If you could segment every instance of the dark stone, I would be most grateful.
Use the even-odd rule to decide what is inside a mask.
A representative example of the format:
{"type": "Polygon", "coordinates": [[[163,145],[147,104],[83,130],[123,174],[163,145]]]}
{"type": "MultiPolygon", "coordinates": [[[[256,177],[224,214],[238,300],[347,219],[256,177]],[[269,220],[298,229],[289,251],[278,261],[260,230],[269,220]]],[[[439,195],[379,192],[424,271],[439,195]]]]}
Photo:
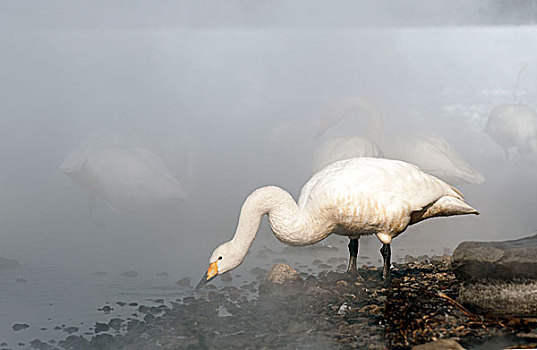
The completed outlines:
{"type": "Polygon", "coordinates": [[[120,330],[122,323],[123,325],[124,320],[123,320],[119,318],[113,318],[108,322],[109,327],[115,330],[120,330]]]}
{"type": "Polygon", "coordinates": [[[58,345],[64,349],[72,350],[79,349],[84,349],[88,346],[88,341],[84,338],[81,336],[70,335],[64,340],[58,342],[58,345]]]}
{"type": "Polygon", "coordinates": [[[24,324],[16,323],[12,326],[12,328],[14,331],[18,331],[26,329],[30,327],[28,324],[24,324]]]}
{"type": "Polygon", "coordinates": [[[499,280],[508,281],[518,279],[526,279],[537,280],[537,235],[516,240],[496,242],[463,242],[455,249],[452,259],[452,265],[455,274],[460,281],[468,282],[490,280],[499,280]]]}
{"type": "Polygon", "coordinates": [[[71,334],[79,331],[79,328],[74,326],[70,326],[72,327],[67,327],[63,329],[63,331],[68,333],[71,334]]]}
{"type": "Polygon", "coordinates": [[[94,329],[95,333],[105,332],[109,330],[110,327],[105,323],[101,323],[97,322],[95,325],[94,329]]]}
{"type": "Polygon", "coordinates": [[[136,271],[130,270],[128,271],[126,271],[120,274],[120,276],[133,278],[138,276],[138,273],[136,271]]]}
{"type": "Polygon", "coordinates": [[[178,285],[182,287],[190,287],[191,285],[191,281],[189,277],[185,277],[180,279],[175,283],[178,285]]]}
{"type": "Polygon", "coordinates": [[[533,317],[537,316],[537,293],[534,292],[537,290],[537,282],[521,282],[498,281],[482,283],[478,282],[462,284],[459,295],[459,301],[465,305],[471,307],[472,309],[481,313],[503,316],[533,317]]]}

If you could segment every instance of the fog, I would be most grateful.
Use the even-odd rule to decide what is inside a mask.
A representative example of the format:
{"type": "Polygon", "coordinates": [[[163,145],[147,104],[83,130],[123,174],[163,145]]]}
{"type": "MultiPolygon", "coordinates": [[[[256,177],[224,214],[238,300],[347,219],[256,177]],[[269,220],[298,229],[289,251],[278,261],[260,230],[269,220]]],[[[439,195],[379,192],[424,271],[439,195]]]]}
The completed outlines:
{"type": "MultiPolygon", "coordinates": [[[[470,3],[463,14],[450,8],[445,17],[427,6],[415,17],[400,4],[392,8],[385,4],[357,15],[364,23],[356,23],[347,11],[303,11],[287,2],[257,4],[238,1],[209,10],[198,5],[161,3],[154,8],[144,2],[116,5],[101,3],[2,3],[0,35],[0,256],[18,260],[24,267],[66,271],[73,280],[83,280],[93,271],[116,273],[132,270],[148,274],[166,271],[175,279],[186,275],[196,279],[203,273],[213,248],[233,235],[242,202],[256,188],[267,185],[279,185],[296,197],[311,174],[313,153],[324,139],[336,136],[363,136],[367,118],[359,112],[349,115],[319,138],[314,137],[321,120],[331,106],[349,97],[362,96],[374,101],[383,113],[384,136],[397,133],[435,135],[446,139],[468,163],[485,174],[485,183],[457,185],[469,203],[481,212],[480,216],[435,219],[413,226],[393,241],[393,255],[441,253],[464,240],[501,240],[527,236],[537,229],[534,180],[537,172],[536,155],[524,155],[506,159],[502,150],[483,130],[493,107],[518,101],[535,108],[537,69],[537,29],[526,21],[533,7],[510,12],[503,23],[495,17],[499,4],[470,3]],[[173,176],[181,183],[188,197],[170,210],[133,212],[113,210],[109,202],[81,187],[60,171],[60,164],[93,133],[139,134],[156,146],[173,176]],[[366,14],[378,14],[378,23],[366,14]],[[517,84],[517,74],[525,66],[517,84]]],[[[267,245],[281,250],[284,246],[273,237],[265,218],[252,250],[267,245]]],[[[374,238],[365,238],[360,248],[376,258],[381,244],[374,238]]],[[[31,295],[41,293],[39,284],[30,283],[23,288],[31,295]]],[[[255,260],[249,255],[239,270],[255,267],[255,260]]],[[[330,238],[346,258],[346,243],[330,238]]],[[[12,312],[4,328],[20,317],[12,312]]],[[[67,294],[75,294],[61,283],[58,288],[67,294]]],[[[350,13],[361,8],[348,4],[350,13]]],[[[0,335],[10,337],[7,327],[0,335]]],[[[17,306],[3,310],[23,310],[17,306]]]]}

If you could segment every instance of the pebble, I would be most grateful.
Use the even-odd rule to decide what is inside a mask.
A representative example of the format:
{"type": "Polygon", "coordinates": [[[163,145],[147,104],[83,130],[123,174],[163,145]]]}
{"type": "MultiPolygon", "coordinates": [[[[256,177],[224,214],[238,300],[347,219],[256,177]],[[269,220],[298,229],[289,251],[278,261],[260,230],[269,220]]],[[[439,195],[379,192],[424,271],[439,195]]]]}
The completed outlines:
{"type": "Polygon", "coordinates": [[[13,324],[12,328],[14,331],[18,331],[26,329],[30,327],[28,324],[20,323],[16,323],[14,324],[13,324]]]}
{"type": "Polygon", "coordinates": [[[126,271],[120,274],[120,276],[131,278],[134,278],[138,276],[138,273],[136,271],[130,270],[128,271],[126,271]]]}

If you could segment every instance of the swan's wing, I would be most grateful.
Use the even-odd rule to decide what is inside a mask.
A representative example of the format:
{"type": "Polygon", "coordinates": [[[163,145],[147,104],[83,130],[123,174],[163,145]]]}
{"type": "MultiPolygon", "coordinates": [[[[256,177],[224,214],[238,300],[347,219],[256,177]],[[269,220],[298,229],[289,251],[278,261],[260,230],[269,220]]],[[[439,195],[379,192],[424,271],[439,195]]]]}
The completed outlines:
{"type": "Polygon", "coordinates": [[[418,210],[438,199],[442,196],[447,195],[462,199],[459,192],[455,190],[449,185],[435,177],[422,172],[417,166],[405,162],[378,158],[353,158],[332,164],[316,174],[306,183],[299,198],[299,206],[303,208],[308,202],[327,195],[332,196],[331,200],[335,203],[340,201],[339,197],[352,195],[359,193],[364,194],[376,200],[383,198],[405,200],[409,202],[412,210],[418,210]]]}

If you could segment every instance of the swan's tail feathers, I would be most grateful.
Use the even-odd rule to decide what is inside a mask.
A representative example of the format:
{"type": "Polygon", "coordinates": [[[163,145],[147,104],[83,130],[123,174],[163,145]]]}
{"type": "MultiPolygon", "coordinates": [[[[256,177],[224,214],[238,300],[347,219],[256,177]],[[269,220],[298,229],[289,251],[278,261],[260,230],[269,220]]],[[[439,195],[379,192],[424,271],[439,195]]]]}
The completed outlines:
{"type": "Polygon", "coordinates": [[[477,210],[466,203],[462,200],[454,197],[448,196],[444,196],[434,203],[430,209],[434,209],[438,214],[434,216],[443,216],[462,215],[473,214],[478,215],[479,213],[477,210]]]}
{"type": "Polygon", "coordinates": [[[451,196],[443,196],[432,204],[422,209],[411,214],[411,219],[410,224],[416,223],[428,218],[435,217],[445,216],[464,215],[472,214],[479,215],[479,212],[474,208],[469,205],[462,200],[451,196]]]}
{"type": "Polygon", "coordinates": [[[458,195],[459,199],[462,199],[463,201],[464,197],[464,196],[461,191],[460,191],[456,188],[452,186],[451,185],[451,189],[458,195]]]}

